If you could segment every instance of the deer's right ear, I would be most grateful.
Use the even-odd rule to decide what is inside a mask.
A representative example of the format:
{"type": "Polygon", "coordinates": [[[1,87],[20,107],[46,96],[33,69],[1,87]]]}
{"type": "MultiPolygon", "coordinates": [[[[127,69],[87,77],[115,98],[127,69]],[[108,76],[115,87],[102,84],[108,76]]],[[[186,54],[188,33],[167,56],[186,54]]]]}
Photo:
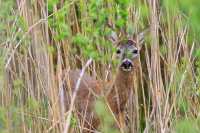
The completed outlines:
{"type": "Polygon", "coordinates": [[[110,35],[108,36],[108,40],[112,42],[113,44],[117,44],[118,40],[118,37],[116,32],[112,31],[110,35]]]}

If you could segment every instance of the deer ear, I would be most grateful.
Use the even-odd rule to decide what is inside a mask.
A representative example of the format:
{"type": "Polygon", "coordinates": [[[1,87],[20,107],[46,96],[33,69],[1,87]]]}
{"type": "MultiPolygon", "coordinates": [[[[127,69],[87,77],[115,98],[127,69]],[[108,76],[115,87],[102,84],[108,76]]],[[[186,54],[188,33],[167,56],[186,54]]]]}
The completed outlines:
{"type": "Polygon", "coordinates": [[[108,36],[108,40],[110,40],[113,44],[117,44],[118,40],[119,40],[116,32],[112,31],[110,35],[108,36]]]}
{"type": "Polygon", "coordinates": [[[146,29],[136,35],[135,37],[134,35],[134,40],[135,40],[139,47],[139,51],[141,49],[144,43],[145,37],[149,31],[149,29],[146,29]]]}

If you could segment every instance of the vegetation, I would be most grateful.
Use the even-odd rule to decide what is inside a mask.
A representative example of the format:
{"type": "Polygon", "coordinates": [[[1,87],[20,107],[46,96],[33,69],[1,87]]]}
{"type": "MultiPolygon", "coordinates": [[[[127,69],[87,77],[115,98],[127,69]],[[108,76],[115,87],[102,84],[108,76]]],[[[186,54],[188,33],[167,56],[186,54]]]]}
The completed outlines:
{"type": "MultiPolygon", "coordinates": [[[[131,132],[157,132],[196,133],[200,132],[200,42],[199,35],[200,31],[199,0],[105,0],[17,0],[0,0],[0,110],[0,132],[10,133],[11,132],[63,132],[68,114],[63,112],[62,105],[59,101],[60,94],[60,87],[62,83],[61,75],[64,69],[69,69],[82,68],[89,58],[93,60],[88,69],[88,73],[95,75],[97,79],[108,80],[114,76],[109,74],[115,72],[116,67],[112,56],[115,50],[112,44],[107,38],[112,32],[116,32],[122,40],[127,36],[132,37],[145,29],[149,31],[145,35],[145,40],[142,48],[140,52],[140,68],[135,88],[127,105],[127,112],[126,116],[128,119],[127,129],[131,132]]],[[[106,109],[101,101],[97,101],[96,107],[97,115],[105,117],[103,125],[100,131],[112,133],[121,132],[112,128],[113,119],[106,109]]],[[[71,116],[70,125],[74,128],[75,132],[81,132],[76,116],[71,116]]]]}

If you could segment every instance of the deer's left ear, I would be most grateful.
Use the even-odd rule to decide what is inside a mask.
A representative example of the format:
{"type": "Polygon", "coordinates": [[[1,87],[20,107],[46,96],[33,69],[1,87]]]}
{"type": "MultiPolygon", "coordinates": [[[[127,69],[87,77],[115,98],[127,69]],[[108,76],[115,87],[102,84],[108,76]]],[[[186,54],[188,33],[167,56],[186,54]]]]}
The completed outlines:
{"type": "Polygon", "coordinates": [[[145,37],[149,31],[149,29],[146,29],[144,30],[136,35],[135,34],[134,39],[136,42],[139,50],[141,50],[142,47],[144,43],[145,37]]]}

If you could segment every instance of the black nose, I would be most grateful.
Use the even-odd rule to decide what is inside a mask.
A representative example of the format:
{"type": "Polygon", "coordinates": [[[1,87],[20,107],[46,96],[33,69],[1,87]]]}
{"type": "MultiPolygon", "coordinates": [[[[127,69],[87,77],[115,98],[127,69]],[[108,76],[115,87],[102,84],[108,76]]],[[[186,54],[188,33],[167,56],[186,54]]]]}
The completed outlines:
{"type": "Polygon", "coordinates": [[[122,66],[123,68],[128,69],[132,67],[133,66],[131,61],[127,60],[126,60],[121,64],[121,68],[122,66]]]}

